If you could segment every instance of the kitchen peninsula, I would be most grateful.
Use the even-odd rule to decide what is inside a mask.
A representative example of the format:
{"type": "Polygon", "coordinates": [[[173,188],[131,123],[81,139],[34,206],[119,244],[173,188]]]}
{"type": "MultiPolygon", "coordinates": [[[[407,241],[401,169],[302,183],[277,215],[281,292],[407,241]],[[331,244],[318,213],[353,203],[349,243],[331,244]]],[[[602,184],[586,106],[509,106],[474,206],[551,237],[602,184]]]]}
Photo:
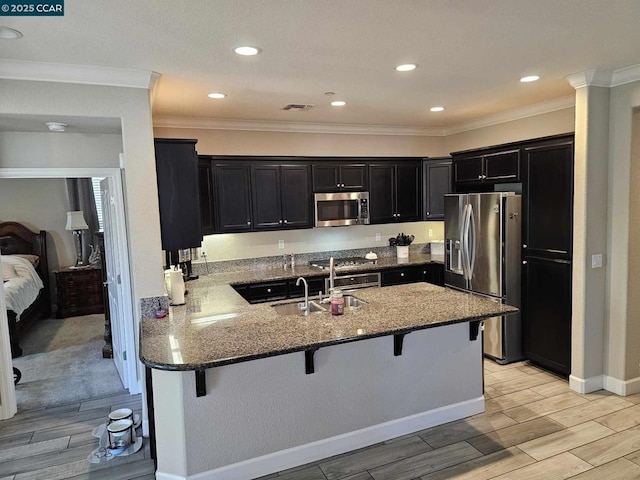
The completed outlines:
{"type": "MultiPolygon", "coordinates": [[[[175,420],[159,422],[156,432],[158,479],[197,478],[252,478],[358,448],[484,411],[481,341],[477,329],[481,319],[517,311],[511,307],[425,283],[358,290],[353,294],[365,304],[336,317],[321,311],[304,316],[278,314],[271,304],[249,305],[230,285],[245,282],[316,276],[322,273],[305,266],[290,270],[268,270],[213,274],[189,283],[188,305],[172,308],[170,315],[162,319],[146,318],[141,323],[141,361],[152,369],[155,417],[175,420]]],[[[383,260],[377,268],[397,266],[397,260],[383,260]]]]}

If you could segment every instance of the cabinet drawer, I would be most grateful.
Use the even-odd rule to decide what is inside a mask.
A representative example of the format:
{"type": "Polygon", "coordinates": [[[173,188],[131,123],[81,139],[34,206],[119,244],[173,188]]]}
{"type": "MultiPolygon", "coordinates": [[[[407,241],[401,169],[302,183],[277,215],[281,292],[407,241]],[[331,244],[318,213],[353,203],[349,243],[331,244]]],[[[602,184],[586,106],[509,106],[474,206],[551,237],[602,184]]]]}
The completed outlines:
{"type": "MultiPolygon", "coordinates": [[[[306,278],[308,285],[308,291],[309,297],[317,296],[319,291],[325,292],[325,277],[315,277],[313,278],[306,278]]],[[[290,280],[288,286],[288,298],[299,298],[304,297],[304,284],[301,282],[299,286],[296,286],[296,280],[290,280]]]]}
{"type": "Polygon", "coordinates": [[[271,283],[268,283],[249,285],[246,292],[246,298],[249,302],[254,303],[262,301],[285,299],[287,296],[287,286],[286,282],[275,282],[271,283]]]}
{"type": "Polygon", "coordinates": [[[381,274],[382,286],[398,285],[422,281],[422,271],[421,267],[409,267],[405,268],[399,268],[386,270],[382,270],[381,274]]]}

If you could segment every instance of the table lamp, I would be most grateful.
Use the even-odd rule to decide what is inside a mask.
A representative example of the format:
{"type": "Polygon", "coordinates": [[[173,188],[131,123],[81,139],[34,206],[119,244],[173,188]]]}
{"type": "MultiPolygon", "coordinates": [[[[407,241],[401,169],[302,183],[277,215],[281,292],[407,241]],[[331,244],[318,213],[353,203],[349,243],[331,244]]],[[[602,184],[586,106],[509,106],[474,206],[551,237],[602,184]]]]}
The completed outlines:
{"type": "Polygon", "coordinates": [[[82,211],[71,211],[67,213],[67,217],[66,230],[72,230],[74,235],[77,257],[75,266],[70,268],[78,268],[83,267],[87,264],[83,262],[82,241],[82,230],[86,230],[89,228],[84,219],[82,211]]]}

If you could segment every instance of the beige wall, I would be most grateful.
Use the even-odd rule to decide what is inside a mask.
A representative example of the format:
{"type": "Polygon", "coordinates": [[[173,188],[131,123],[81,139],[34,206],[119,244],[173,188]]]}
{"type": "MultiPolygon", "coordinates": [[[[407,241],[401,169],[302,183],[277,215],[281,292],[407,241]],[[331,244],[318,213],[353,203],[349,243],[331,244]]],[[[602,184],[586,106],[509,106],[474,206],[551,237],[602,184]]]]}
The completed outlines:
{"type": "Polygon", "coordinates": [[[572,107],[543,114],[463,132],[445,137],[445,151],[453,152],[518,141],[565,133],[573,132],[575,127],[575,109],[572,107]]]}
{"type": "Polygon", "coordinates": [[[607,303],[608,334],[607,339],[607,372],[609,376],[622,381],[633,381],[632,390],[640,391],[639,371],[640,357],[640,333],[638,323],[640,311],[640,298],[637,292],[640,285],[640,265],[638,261],[638,250],[640,234],[640,210],[638,202],[640,191],[640,181],[638,167],[640,159],[640,150],[638,146],[640,131],[638,113],[633,111],[640,106],[640,81],[611,89],[611,100],[609,134],[609,198],[608,211],[609,253],[607,303]]]}
{"type": "Polygon", "coordinates": [[[122,151],[122,144],[121,135],[117,134],[38,133],[16,132],[0,132],[0,167],[7,168],[22,168],[26,166],[48,168],[60,168],[72,166],[94,167],[98,168],[103,167],[119,168],[119,155],[122,151]]]}
{"type": "Polygon", "coordinates": [[[75,263],[75,251],[74,242],[71,232],[66,231],[66,213],[68,209],[68,198],[65,179],[0,179],[0,222],[9,221],[15,221],[23,224],[33,231],[47,230],[47,253],[50,272],[62,266],[67,266],[75,263]]]}
{"type": "Polygon", "coordinates": [[[198,138],[197,150],[199,154],[208,155],[277,155],[308,156],[440,156],[448,154],[444,148],[444,137],[435,137],[404,135],[366,135],[310,133],[243,131],[223,130],[164,128],[155,127],[154,137],[171,138],[198,138]]]}

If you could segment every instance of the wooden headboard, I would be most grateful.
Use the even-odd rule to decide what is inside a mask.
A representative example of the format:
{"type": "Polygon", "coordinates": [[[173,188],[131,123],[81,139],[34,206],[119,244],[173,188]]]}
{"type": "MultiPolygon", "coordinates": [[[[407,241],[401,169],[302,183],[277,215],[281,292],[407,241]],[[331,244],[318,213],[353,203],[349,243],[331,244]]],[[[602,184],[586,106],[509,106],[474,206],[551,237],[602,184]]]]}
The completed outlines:
{"type": "Polygon", "coordinates": [[[43,282],[45,290],[49,292],[49,279],[48,264],[46,246],[46,231],[42,230],[38,233],[33,232],[22,224],[15,222],[5,222],[0,224],[0,251],[1,255],[22,254],[38,255],[39,259],[39,263],[36,269],[43,282]]]}

